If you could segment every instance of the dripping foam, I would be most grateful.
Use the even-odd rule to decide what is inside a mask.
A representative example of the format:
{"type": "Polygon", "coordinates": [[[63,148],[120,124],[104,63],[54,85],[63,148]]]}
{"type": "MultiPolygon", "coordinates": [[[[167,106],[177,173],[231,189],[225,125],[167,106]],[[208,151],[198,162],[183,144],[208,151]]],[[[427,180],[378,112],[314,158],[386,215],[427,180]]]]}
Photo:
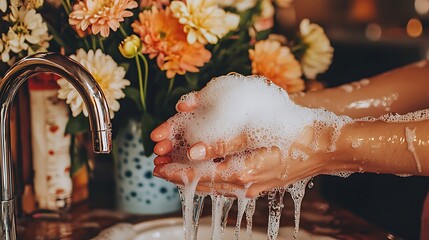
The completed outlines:
{"type": "MultiPolygon", "coordinates": [[[[315,130],[315,139],[329,127],[333,129],[331,140],[328,151],[335,151],[337,138],[343,125],[354,121],[350,118],[345,116],[338,116],[328,111],[321,109],[312,109],[299,106],[292,102],[285,91],[263,77],[251,76],[247,77],[236,74],[231,74],[211,80],[200,92],[185,95],[178,101],[193,105],[197,104],[196,110],[192,112],[180,112],[168,120],[171,127],[170,139],[174,146],[171,155],[173,162],[166,165],[165,170],[167,175],[179,172],[183,173],[193,171],[193,179],[182,176],[183,183],[182,194],[186,239],[192,239],[196,234],[198,219],[194,210],[201,209],[201,194],[196,192],[196,186],[200,180],[209,185],[214,183],[216,170],[219,164],[223,164],[227,166],[221,175],[221,179],[227,179],[235,174],[239,174],[245,167],[244,162],[250,151],[261,148],[277,147],[280,151],[283,159],[289,156],[289,150],[291,146],[307,126],[312,126],[315,130]],[[230,155],[221,162],[209,161],[188,161],[187,151],[189,147],[201,141],[211,144],[215,144],[219,141],[227,141],[244,133],[247,137],[247,148],[243,151],[230,155]]],[[[218,189],[208,194],[212,197],[213,208],[212,217],[212,237],[222,238],[225,218],[232,202],[221,194],[238,197],[240,222],[246,212],[247,235],[251,237],[251,217],[254,213],[255,199],[246,199],[244,192],[218,189]]],[[[283,201],[283,195],[286,190],[291,194],[295,204],[295,218],[299,217],[299,210],[302,198],[304,196],[305,186],[309,179],[305,179],[285,189],[285,187],[270,191],[269,198],[271,200],[269,232],[270,239],[274,239],[277,235],[283,201]]],[[[305,152],[294,151],[291,157],[305,161],[309,158],[305,152]]],[[[295,219],[296,227],[296,235],[300,219],[295,219]]],[[[313,149],[317,151],[318,147],[315,140],[313,149]]],[[[244,189],[250,188],[253,183],[248,183],[244,189]]]]}

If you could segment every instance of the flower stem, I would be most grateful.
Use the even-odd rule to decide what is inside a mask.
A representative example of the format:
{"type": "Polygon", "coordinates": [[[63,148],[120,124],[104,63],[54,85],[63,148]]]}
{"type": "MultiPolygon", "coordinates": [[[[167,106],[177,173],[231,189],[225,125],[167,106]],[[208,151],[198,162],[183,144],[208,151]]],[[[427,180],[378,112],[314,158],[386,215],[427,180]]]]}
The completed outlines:
{"type": "Polygon", "coordinates": [[[91,35],[91,39],[92,47],[94,51],[97,49],[95,36],[91,35]]]}
{"type": "Polygon", "coordinates": [[[300,43],[291,47],[291,52],[293,53],[302,52],[300,51],[305,51],[307,47],[307,45],[303,43],[300,43]]]}
{"type": "Polygon", "coordinates": [[[103,38],[100,37],[98,38],[99,42],[100,48],[104,53],[104,49],[103,38]]]}
{"type": "Polygon", "coordinates": [[[85,50],[90,50],[91,49],[88,42],[85,38],[82,38],[85,46],[87,49],[85,50]]]}
{"type": "MultiPolygon", "coordinates": [[[[148,112],[147,111],[145,96],[145,90],[143,86],[142,74],[141,69],[139,57],[139,55],[138,53],[135,57],[137,70],[138,71],[139,89],[140,94],[140,98],[144,112],[148,112]]],[[[146,71],[147,73],[147,70],[146,71]]]]}
{"type": "Polygon", "coordinates": [[[119,27],[121,34],[122,32],[123,37],[127,37],[128,35],[125,30],[122,26],[121,24],[119,27]]]}
{"type": "Polygon", "coordinates": [[[70,3],[69,0],[61,0],[61,3],[65,10],[67,14],[68,15],[71,11],[72,8],[70,3]]]}
{"type": "Polygon", "coordinates": [[[169,85],[167,93],[167,98],[169,96],[172,90],[174,84],[175,78],[174,77],[170,79],[169,85]]]}
{"type": "Polygon", "coordinates": [[[149,69],[147,60],[145,56],[143,54],[139,53],[138,55],[142,58],[144,65],[145,70],[144,83],[144,94],[146,97],[147,93],[147,89],[148,73],[149,69]]]}

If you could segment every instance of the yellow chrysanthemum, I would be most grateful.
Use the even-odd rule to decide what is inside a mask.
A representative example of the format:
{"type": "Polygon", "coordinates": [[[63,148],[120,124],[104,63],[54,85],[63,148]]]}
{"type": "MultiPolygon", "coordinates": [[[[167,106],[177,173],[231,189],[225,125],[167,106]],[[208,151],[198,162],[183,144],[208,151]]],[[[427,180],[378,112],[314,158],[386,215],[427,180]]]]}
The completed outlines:
{"type": "Polygon", "coordinates": [[[220,6],[224,8],[227,7],[232,7],[236,9],[237,11],[242,12],[254,7],[257,4],[258,0],[217,0],[217,1],[219,5],[220,6]]]}
{"type": "Polygon", "coordinates": [[[310,79],[314,79],[317,74],[325,72],[331,64],[333,55],[333,49],[328,38],[325,34],[323,28],[316,24],[312,23],[307,19],[303,19],[300,24],[300,35],[301,41],[305,44],[306,50],[304,54],[301,59],[302,68],[305,76],[310,79]]]}
{"type": "Polygon", "coordinates": [[[171,2],[170,8],[176,18],[178,18],[180,23],[184,25],[184,30],[187,34],[187,41],[191,44],[198,42],[204,44],[208,43],[212,44],[216,44],[220,38],[224,36],[229,32],[237,28],[239,23],[239,16],[232,13],[226,12],[221,8],[218,5],[216,0],[189,0],[185,2],[179,1],[175,1],[171,2]]]}
{"type": "Polygon", "coordinates": [[[255,48],[249,50],[249,56],[252,62],[252,74],[262,75],[266,77],[276,84],[284,89],[289,93],[301,91],[305,88],[304,82],[301,78],[302,73],[300,65],[288,47],[281,45],[279,41],[271,40],[263,40],[255,43],[255,48]]]}

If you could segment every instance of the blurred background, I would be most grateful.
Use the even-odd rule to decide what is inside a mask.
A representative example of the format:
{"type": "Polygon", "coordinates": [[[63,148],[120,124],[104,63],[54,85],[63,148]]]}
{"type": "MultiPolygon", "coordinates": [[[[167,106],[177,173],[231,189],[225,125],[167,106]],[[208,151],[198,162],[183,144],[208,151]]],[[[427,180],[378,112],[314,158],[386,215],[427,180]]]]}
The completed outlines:
{"type": "MultiPolygon", "coordinates": [[[[429,58],[429,0],[295,0],[290,8],[280,9],[277,14],[277,31],[285,33],[292,32],[303,18],[309,18],[311,22],[315,22],[323,26],[335,50],[333,62],[328,72],[318,77],[327,87],[331,87],[377,74],[387,70],[423,59],[429,58]]],[[[423,202],[429,187],[429,177],[400,177],[391,175],[365,174],[354,174],[344,179],[337,177],[321,176],[316,179],[323,196],[332,201],[350,210],[359,216],[405,239],[419,239],[420,223],[423,202]]]]}

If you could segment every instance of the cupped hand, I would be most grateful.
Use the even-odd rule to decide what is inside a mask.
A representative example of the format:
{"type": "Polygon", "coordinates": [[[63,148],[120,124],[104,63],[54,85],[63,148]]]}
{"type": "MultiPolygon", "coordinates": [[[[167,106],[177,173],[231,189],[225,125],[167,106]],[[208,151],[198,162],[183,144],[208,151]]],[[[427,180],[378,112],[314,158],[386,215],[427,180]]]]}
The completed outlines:
{"type": "MultiPolygon", "coordinates": [[[[235,168],[236,154],[246,149],[247,137],[243,134],[235,138],[228,142],[220,142],[210,145],[200,142],[193,146],[190,151],[189,155],[192,155],[192,149],[206,149],[198,151],[206,154],[200,154],[193,160],[200,160],[217,158],[221,158],[216,164],[215,172],[212,176],[206,175],[201,176],[197,185],[197,191],[209,193],[214,192],[226,195],[230,194],[236,190],[245,190],[247,197],[255,197],[265,191],[278,187],[283,187],[305,178],[322,173],[327,169],[326,152],[328,145],[325,138],[318,138],[319,149],[315,150],[309,147],[314,140],[313,128],[307,126],[286,154],[282,154],[282,152],[278,147],[262,148],[256,149],[251,151],[247,150],[245,152],[244,166],[239,170],[226,175],[225,171],[235,168]],[[301,152],[299,156],[292,154],[294,152],[301,152]]],[[[168,171],[168,166],[172,160],[165,157],[158,157],[158,161],[155,161],[154,175],[165,179],[179,185],[183,185],[183,176],[186,176],[188,182],[192,181],[196,175],[192,167],[182,171],[168,171]]]]}
{"type": "MultiPolygon", "coordinates": [[[[228,153],[230,153],[243,150],[246,145],[247,139],[246,135],[241,135],[228,142],[219,141],[214,145],[208,145],[203,142],[196,143],[189,149],[188,156],[190,160],[205,160],[223,156],[228,153]]],[[[173,148],[172,143],[169,139],[171,133],[170,130],[169,122],[165,122],[153,130],[150,136],[153,141],[157,143],[154,148],[154,153],[158,155],[155,160],[155,164],[166,163],[171,160],[169,156],[173,148]]],[[[197,109],[198,105],[197,99],[198,97],[198,93],[195,93],[192,103],[181,101],[176,106],[176,110],[179,112],[191,112],[197,109]]]]}
{"type": "MultiPolygon", "coordinates": [[[[170,127],[168,123],[169,122],[164,122],[159,126],[155,129],[152,132],[150,136],[152,140],[152,141],[156,142],[156,144],[154,148],[154,153],[158,155],[159,155],[156,159],[155,161],[164,161],[170,157],[166,156],[172,151],[172,144],[170,140],[169,141],[170,131],[170,127]]],[[[176,110],[179,112],[190,112],[194,111],[197,107],[197,104],[190,104],[186,102],[179,102],[176,106],[176,110]]]]}

